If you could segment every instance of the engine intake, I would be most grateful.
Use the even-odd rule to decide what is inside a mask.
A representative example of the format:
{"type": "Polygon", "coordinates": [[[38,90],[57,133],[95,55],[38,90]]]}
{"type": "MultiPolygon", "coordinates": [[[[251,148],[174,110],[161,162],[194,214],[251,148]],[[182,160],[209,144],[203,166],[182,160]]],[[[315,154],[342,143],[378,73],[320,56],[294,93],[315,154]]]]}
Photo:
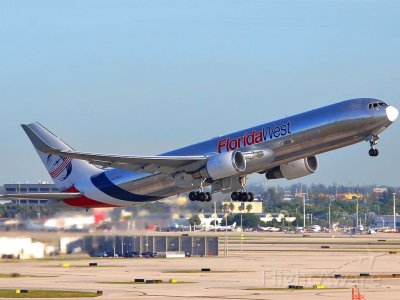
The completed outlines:
{"type": "Polygon", "coordinates": [[[294,179],[306,176],[316,172],[319,166],[317,156],[311,156],[306,158],[283,164],[272,169],[266,172],[265,177],[270,180],[273,179],[277,179],[284,178],[288,180],[294,179]]]}
{"type": "Polygon", "coordinates": [[[233,176],[245,170],[246,168],[246,160],[242,152],[238,151],[228,152],[216,155],[210,158],[204,168],[200,170],[200,176],[203,178],[210,178],[214,180],[233,176]]]}

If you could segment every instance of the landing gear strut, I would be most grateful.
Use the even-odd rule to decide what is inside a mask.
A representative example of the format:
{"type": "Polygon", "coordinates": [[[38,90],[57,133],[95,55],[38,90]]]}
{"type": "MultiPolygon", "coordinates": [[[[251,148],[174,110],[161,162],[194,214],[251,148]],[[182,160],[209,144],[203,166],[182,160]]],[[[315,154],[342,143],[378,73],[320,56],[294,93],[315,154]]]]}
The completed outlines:
{"type": "Polygon", "coordinates": [[[242,177],[239,179],[242,186],[242,190],[238,192],[234,192],[231,194],[231,198],[233,201],[252,202],[254,199],[254,195],[252,192],[248,192],[246,191],[247,181],[247,177],[242,177]]]}

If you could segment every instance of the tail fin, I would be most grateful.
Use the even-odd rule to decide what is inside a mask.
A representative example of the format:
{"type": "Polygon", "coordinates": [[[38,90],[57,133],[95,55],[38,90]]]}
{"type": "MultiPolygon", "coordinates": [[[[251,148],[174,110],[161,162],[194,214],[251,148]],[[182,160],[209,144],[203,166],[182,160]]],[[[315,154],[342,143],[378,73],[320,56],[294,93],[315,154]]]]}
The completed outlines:
{"type": "Polygon", "coordinates": [[[83,160],[79,160],[47,153],[46,153],[42,143],[44,143],[52,147],[63,150],[73,150],[71,147],[40,124],[36,122],[34,123],[21,125],[28,136],[39,155],[49,174],[60,191],[66,190],[72,186],[78,181],[85,177],[89,177],[101,171],[96,167],[83,160]]]}

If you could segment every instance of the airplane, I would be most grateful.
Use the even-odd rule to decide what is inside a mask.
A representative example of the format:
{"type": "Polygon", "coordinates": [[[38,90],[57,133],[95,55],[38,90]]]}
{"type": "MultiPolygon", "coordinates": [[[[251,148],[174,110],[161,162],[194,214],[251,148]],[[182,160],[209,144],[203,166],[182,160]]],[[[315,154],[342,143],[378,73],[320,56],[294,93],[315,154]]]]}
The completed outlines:
{"type": "Polygon", "coordinates": [[[217,225],[209,227],[205,230],[210,231],[234,231],[236,227],[236,222],[235,222],[231,225],[227,225],[225,226],[221,225],[217,225]]]}
{"type": "Polygon", "coordinates": [[[266,227],[258,226],[257,229],[259,231],[274,232],[278,232],[282,229],[275,227],[266,227]]]}
{"type": "Polygon", "coordinates": [[[268,180],[284,178],[290,180],[316,173],[319,166],[317,155],[364,141],[369,142],[369,155],[374,158],[380,154],[376,146],[379,135],[398,118],[398,110],[380,100],[369,98],[359,98],[341,102],[215,138],[156,156],[109,155],[76,151],[54,134],[38,123],[25,124],[21,125],[28,136],[53,180],[59,192],[47,193],[3,194],[0,198],[52,199],[48,204],[67,205],[86,209],[100,207],[124,207],[146,202],[150,202],[187,192],[191,201],[210,201],[212,194],[217,192],[230,193],[232,201],[254,201],[254,194],[246,190],[247,176],[253,173],[265,174],[268,180]],[[210,187],[210,192],[204,192],[205,187],[210,187]]]}

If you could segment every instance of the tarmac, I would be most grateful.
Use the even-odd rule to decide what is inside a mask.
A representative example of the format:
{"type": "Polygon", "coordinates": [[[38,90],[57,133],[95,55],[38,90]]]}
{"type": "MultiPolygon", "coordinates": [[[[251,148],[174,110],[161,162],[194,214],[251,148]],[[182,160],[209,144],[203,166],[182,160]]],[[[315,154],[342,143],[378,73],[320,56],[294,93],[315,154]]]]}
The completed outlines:
{"type": "Polygon", "coordinates": [[[351,299],[352,287],[357,286],[366,299],[377,299],[398,300],[400,293],[400,234],[385,234],[348,236],[344,234],[311,234],[307,236],[278,233],[246,233],[244,239],[240,241],[240,233],[227,233],[227,247],[225,247],[224,233],[211,233],[220,235],[220,255],[216,257],[194,257],[170,259],[160,258],[92,258],[85,256],[66,256],[61,258],[25,261],[14,261],[0,260],[0,274],[18,273],[29,277],[0,278],[0,289],[49,289],[103,292],[99,299],[282,299],[351,299]],[[168,283],[156,284],[133,284],[134,279],[157,279],[168,283]],[[176,279],[179,283],[168,284],[169,279],[176,279]],[[324,288],[316,289],[312,286],[323,284],[324,288]],[[97,262],[97,266],[89,267],[89,263],[97,262]],[[304,288],[288,289],[289,285],[304,288]],[[208,267],[211,271],[200,271],[208,267]],[[70,267],[62,267],[67,262],[70,267]]]}

